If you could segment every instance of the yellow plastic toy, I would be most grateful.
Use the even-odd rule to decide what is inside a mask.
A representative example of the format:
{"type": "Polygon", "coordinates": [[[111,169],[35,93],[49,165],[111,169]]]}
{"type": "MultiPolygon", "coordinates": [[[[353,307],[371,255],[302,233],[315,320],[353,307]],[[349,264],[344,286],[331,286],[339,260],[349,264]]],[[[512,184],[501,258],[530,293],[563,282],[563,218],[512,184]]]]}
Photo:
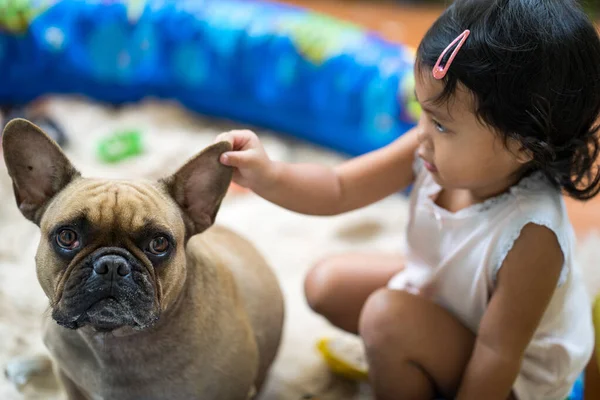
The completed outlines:
{"type": "Polygon", "coordinates": [[[596,347],[595,352],[597,356],[598,367],[600,370],[600,294],[595,299],[593,307],[593,321],[595,329],[595,345],[596,347]]]}
{"type": "Polygon", "coordinates": [[[346,379],[354,381],[364,381],[368,379],[368,366],[361,347],[357,346],[354,342],[350,343],[340,338],[333,339],[329,338],[323,338],[317,343],[317,348],[332,372],[346,379]]]}

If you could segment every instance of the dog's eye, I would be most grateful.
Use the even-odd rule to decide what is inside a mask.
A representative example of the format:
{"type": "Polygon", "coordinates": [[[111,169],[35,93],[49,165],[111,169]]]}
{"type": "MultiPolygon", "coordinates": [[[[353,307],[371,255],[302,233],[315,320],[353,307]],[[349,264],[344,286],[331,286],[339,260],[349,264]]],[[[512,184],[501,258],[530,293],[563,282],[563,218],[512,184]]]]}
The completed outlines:
{"type": "Polygon", "coordinates": [[[77,233],[71,229],[61,229],[56,236],[56,242],[60,247],[68,250],[72,250],[78,247],[80,245],[77,233]]]}
{"type": "Polygon", "coordinates": [[[169,240],[165,237],[163,236],[159,236],[155,238],[149,243],[148,251],[153,254],[156,255],[162,255],[168,251],[170,246],[169,240]]]}

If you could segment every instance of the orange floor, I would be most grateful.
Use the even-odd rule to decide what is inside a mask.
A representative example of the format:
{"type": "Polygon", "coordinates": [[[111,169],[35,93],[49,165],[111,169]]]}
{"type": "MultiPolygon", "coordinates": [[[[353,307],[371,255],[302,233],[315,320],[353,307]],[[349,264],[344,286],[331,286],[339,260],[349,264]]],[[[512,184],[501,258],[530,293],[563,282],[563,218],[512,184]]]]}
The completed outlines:
{"type": "MultiPolygon", "coordinates": [[[[369,29],[376,30],[387,39],[417,47],[420,40],[443,9],[439,7],[431,7],[398,5],[399,1],[348,0],[279,0],[284,2],[303,6],[363,25],[369,29]]],[[[593,230],[600,231],[600,195],[597,199],[584,203],[567,199],[568,208],[572,222],[579,236],[583,237],[593,230]]]]}

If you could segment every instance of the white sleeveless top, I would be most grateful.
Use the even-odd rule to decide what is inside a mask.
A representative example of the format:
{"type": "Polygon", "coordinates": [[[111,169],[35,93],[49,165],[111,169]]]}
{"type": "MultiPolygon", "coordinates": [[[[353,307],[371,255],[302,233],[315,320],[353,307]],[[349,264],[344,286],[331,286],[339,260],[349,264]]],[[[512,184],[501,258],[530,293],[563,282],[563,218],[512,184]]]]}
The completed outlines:
{"type": "Polygon", "coordinates": [[[498,271],[524,226],[530,223],[544,226],[556,233],[565,261],[560,281],[547,310],[524,356],[521,372],[514,385],[514,391],[519,400],[564,400],[569,394],[578,375],[583,371],[593,352],[594,344],[591,303],[573,258],[575,246],[574,232],[569,221],[562,196],[541,173],[535,173],[523,179],[504,194],[453,213],[436,205],[434,199],[441,189],[421,163],[417,162],[415,166],[416,179],[410,201],[410,217],[407,234],[406,269],[391,279],[387,287],[393,289],[405,289],[409,285],[417,288],[433,282],[435,301],[453,314],[474,332],[478,332],[479,325],[495,287],[495,281],[498,271]]]}

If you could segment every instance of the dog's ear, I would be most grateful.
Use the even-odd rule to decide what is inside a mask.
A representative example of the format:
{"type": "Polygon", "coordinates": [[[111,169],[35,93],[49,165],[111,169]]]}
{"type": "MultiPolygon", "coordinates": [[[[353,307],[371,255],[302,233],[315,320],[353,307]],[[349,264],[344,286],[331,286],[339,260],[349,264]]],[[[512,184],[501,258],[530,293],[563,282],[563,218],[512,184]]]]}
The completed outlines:
{"type": "Polygon", "coordinates": [[[189,161],[174,174],[162,181],[171,197],[176,201],[189,219],[188,224],[188,234],[192,235],[202,232],[214,224],[217,213],[229,187],[234,169],[221,164],[219,160],[221,154],[232,149],[231,144],[227,142],[221,142],[208,147],[189,161]]]}
{"type": "Polygon", "coordinates": [[[27,120],[21,119],[13,119],[6,125],[2,137],[3,154],[9,174],[12,179],[14,192],[19,209],[26,218],[38,225],[45,209],[51,199],[74,179],[81,175],[71,164],[58,145],[39,128],[27,120]]]}

